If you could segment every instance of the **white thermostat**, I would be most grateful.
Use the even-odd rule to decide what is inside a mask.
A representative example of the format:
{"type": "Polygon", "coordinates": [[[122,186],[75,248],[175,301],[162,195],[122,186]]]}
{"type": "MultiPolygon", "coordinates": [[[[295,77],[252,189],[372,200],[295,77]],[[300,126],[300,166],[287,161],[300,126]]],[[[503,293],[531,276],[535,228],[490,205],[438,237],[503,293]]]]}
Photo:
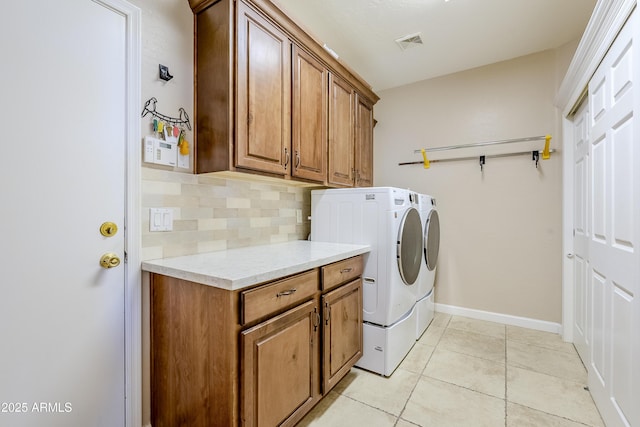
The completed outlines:
{"type": "Polygon", "coordinates": [[[149,136],[146,136],[144,140],[144,162],[165,165],[172,166],[176,166],[177,152],[177,144],[174,142],[167,141],[149,136]]]}

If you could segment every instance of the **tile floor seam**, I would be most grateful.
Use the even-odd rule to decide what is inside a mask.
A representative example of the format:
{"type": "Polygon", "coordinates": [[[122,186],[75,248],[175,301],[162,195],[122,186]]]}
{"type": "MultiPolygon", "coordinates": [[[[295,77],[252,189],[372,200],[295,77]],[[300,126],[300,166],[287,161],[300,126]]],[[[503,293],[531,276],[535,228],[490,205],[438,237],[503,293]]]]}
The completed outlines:
{"type": "MultiPolygon", "coordinates": [[[[520,344],[522,344],[537,348],[537,349],[541,349],[549,351],[552,351],[556,353],[565,354],[571,354],[571,352],[560,350],[555,348],[551,348],[551,346],[546,346],[533,343],[516,339],[511,338],[511,341],[520,344]]],[[[573,346],[575,352],[579,357],[579,354],[575,348],[575,346],[573,346]]]]}
{"type": "Polygon", "coordinates": [[[504,327],[505,331],[504,348],[504,423],[505,427],[508,427],[508,405],[507,384],[507,370],[508,364],[507,353],[508,341],[506,324],[504,327]]]}
{"type": "Polygon", "coordinates": [[[381,408],[379,408],[370,404],[366,402],[364,402],[350,396],[344,394],[338,393],[339,395],[349,399],[360,404],[364,405],[368,407],[384,413],[396,418],[397,419],[399,419],[401,415],[397,415],[387,411],[381,408]]]}
{"type": "Polygon", "coordinates": [[[577,381],[573,379],[561,376],[556,375],[524,365],[514,364],[509,364],[511,367],[525,370],[539,374],[541,374],[545,375],[559,379],[568,381],[579,384],[585,386],[586,386],[587,382],[577,381]]]}
{"type": "MultiPolygon", "coordinates": [[[[564,381],[570,382],[574,384],[578,385],[582,388],[585,388],[587,385],[587,383],[577,381],[563,377],[561,377],[545,372],[543,372],[527,367],[512,365],[510,367],[515,368],[528,371],[537,374],[557,379],[564,381]]],[[[589,393],[591,396],[591,393],[588,389],[589,393]]]]}
{"type": "Polygon", "coordinates": [[[524,407],[534,411],[542,413],[552,417],[560,418],[567,421],[584,426],[591,427],[595,427],[593,426],[576,420],[565,416],[556,414],[539,409],[533,408],[527,405],[526,405],[519,403],[514,402],[510,402],[510,403],[524,407]]]}
{"type": "MultiPolygon", "coordinates": [[[[436,342],[433,347],[434,349],[430,354],[424,366],[420,372],[417,380],[407,398],[397,418],[395,425],[398,423],[406,409],[407,405],[411,398],[419,382],[421,377],[426,376],[424,373],[436,350],[444,334],[443,332],[438,338],[436,342]]],[[[432,320],[427,327],[431,326],[432,320]]],[[[404,418],[403,421],[407,421],[404,418]]],[[[446,331],[446,326],[444,328],[446,331]]],[[[415,341],[418,342],[419,339],[415,341]]]]}
{"type": "Polygon", "coordinates": [[[452,329],[458,331],[477,334],[482,336],[487,337],[498,339],[505,339],[506,341],[506,331],[504,337],[500,337],[486,333],[481,332],[476,330],[473,330],[458,328],[454,326],[450,326],[445,329],[452,329]]]}
{"type": "MultiPolygon", "coordinates": [[[[455,383],[454,383],[427,375],[422,375],[422,377],[428,378],[428,379],[444,383],[453,386],[469,391],[483,395],[489,397],[500,400],[505,400],[505,398],[501,398],[494,395],[489,394],[485,392],[477,390],[455,383]]],[[[406,408],[406,403],[405,406],[406,408]]]]}
{"type": "MultiPolygon", "coordinates": [[[[465,353],[451,349],[445,348],[441,349],[449,352],[458,354],[470,357],[474,357],[481,360],[491,362],[502,364],[506,364],[506,361],[502,362],[503,361],[497,361],[493,359],[491,359],[473,354],[465,353]]],[[[435,350],[434,348],[434,352],[435,354],[435,350]]]]}

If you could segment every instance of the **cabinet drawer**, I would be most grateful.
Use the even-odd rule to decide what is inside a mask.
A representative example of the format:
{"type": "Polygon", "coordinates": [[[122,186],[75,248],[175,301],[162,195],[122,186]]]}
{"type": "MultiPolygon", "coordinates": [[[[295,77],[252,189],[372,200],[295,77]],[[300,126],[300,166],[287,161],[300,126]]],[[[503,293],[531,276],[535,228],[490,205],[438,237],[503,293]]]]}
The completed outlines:
{"type": "Polygon", "coordinates": [[[360,276],[363,271],[363,256],[357,256],[322,267],[322,290],[327,290],[360,276]]]}
{"type": "Polygon", "coordinates": [[[318,289],[318,270],[314,269],[294,276],[246,291],[242,292],[240,297],[241,309],[241,324],[245,324],[293,306],[315,295],[318,289]]]}

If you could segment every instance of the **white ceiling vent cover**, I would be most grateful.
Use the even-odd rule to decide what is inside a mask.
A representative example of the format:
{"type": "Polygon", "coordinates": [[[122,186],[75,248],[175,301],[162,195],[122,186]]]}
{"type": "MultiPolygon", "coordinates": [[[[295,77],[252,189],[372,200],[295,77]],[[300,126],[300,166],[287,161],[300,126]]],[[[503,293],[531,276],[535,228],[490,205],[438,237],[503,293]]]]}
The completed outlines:
{"type": "Polygon", "coordinates": [[[407,35],[395,40],[395,41],[399,46],[402,50],[406,50],[410,48],[413,48],[424,44],[420,33],[421,32],[407,35]]]}

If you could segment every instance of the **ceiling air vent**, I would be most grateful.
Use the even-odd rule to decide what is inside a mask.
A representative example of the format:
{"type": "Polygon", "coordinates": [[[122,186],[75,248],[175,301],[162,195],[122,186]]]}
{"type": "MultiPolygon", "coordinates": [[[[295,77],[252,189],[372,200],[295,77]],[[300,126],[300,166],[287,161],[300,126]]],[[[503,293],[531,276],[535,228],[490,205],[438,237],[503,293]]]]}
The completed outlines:
{"type": "Polygon", "coordinates": [[[421,37],[421,33],[416,33],[407,35],[395,40],[395,41],[399,46],[402,50],[404,50],[422,45],[423,45],[423,41],[421,37]]]}

